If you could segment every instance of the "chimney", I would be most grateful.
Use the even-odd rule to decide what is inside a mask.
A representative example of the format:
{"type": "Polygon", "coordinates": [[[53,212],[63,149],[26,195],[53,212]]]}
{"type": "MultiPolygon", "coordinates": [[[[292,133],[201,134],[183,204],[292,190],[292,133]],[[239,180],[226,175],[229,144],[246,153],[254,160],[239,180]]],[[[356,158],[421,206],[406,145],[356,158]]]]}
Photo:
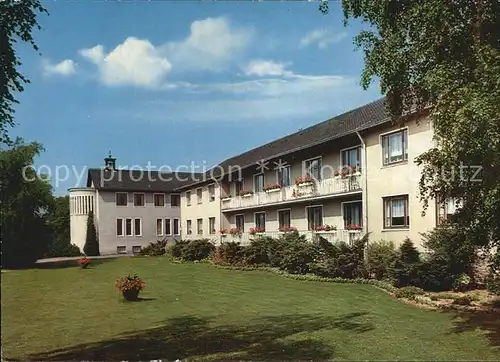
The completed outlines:
{"type": "Polygon", "coordinates": [[[105,169],[108,170],[113,171],[111,170],[116,170],[116,158],[113,158],[111,154],[111,151],[109,151],[109,156],[104,159],[105,165],[105,169]]]}

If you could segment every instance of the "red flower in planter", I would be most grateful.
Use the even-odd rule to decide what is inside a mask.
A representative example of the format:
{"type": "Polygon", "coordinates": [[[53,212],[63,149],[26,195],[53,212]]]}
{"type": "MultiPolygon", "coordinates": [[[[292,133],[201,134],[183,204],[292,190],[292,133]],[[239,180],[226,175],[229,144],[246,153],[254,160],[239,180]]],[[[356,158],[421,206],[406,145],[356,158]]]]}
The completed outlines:
{"type": "Polygon", "coordinates": [[[252,194],[254,193],[250,190],[241,190],[239,193],[240,196],[243,196],[252,194]]]}
{"type": "Polygon", "coordinates": [[[229,234],[233,236],[239,235],[241,234],[241,230],[238,228],[232,228],[229,230],[229,234]]]}
{"type": "Polygon", "coordinates": [[[227,232],[227,229],[221,229],[219,230],[220,234],[224,235],[227,234],[228,230],[227,232]]]}
{"type": "Polygon", "coordinates": [[[346,226],[346,229],[349,230],[361,230],[362,228],[362,226],[353,224],[350,224],[346,226]]]}
{"type": "Polygon", "coordinates": [[[265,185],[263,190],[265,191],[279,189],[282,187],[278,184],[269,184],[265,185]]]}
{"type": "Polygon", "coordinates": [[[77,259],[77,262],[81,268],[85,268],[91,263],[91,259],[84,257],[86,258],[81,258],[77,259]]]}
{"type": "Polygon", "coordinates": [[[297,231],[297,228],[292,226],[283,226],[285,227],[280,227],[279,230],[281,232],[290,232],[297,231]]]}
{"type": "Polygon", "coordinates": [[[303,177],[299,177],[295,179],[295,184],[298,185],[300,184],[313,182],[313,178],[309,176],[305,176],[303,177]]]}
{"type": "Polygon", "coordinates": [[[319,225],[321,226],[317,226],[313,229],[316,231],[334,231],[336,230],[336,226],[326,225],[319,225]]]}
{"type": "Polygon", "coordinates": [[[249,232],[251,236],[252,235],[255,235],[257,233],[265,232],[265,227],[253,227],[255,228],[250,228],[249,232]]]}

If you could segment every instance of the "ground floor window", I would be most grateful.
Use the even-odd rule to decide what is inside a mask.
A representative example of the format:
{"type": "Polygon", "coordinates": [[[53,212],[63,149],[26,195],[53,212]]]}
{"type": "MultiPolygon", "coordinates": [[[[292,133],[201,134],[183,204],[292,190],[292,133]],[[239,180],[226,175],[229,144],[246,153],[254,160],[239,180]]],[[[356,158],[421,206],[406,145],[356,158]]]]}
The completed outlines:
{"type": "Polygon", "coordinates": [[[137,246],[133,246],[132,248],[132,252],[135,254],[140,252],[141,250],[141,246],[135,245],[137,246]]]}
{"type": "Polygon", "coordinates": [[[125,221],[125,224],[126,236],[132,236],[132,220],[131,218],[127,218],[125,221]]]}
{"type": "Polygon", "coordinates": [[[350,202],[343,203],[343,210],[344,228],[349,229],[355,227],[362,227],[362,201],[350,202]]]}
{"type": "Polygon", "coordinates": [[[443,200],[438,198],[437,206],[436,211],[437,209],[437,224],[441,224],[452,221],[456,215],[459,209],[462,207],[462,203],[456,198],[448,198],[443,200]]]}
{"type": "Polygon", "coordinates": [[[209,220],[209,232],[210,234],[214,234],[216,233],[215,226],[215,217],[210,217],[209,220]]]}
{"type": "Polygon", "coordinates": [[[123,236],[123,219],[118,218],[116,224],[116,235],[119,236],[123,236]]]}
{"type": "Polygon", "coordinates": [[[384,206],[384,228],[400,228],[409,227],[410,223],[408,199],[408,195],[404,195],[400,196],[389,197],[383,198],[384,206]]]}
{"type": "Polygon", "coordinates": [[[173,231],[174,235],[180,235],[180,220],[178,218],[174,218],[173,221],[173,231]]]}
{"type": "Polygon", "coordinates": [[[265,229],[265,212],[257,212],[259,213],[255,213],[255,227],[259,229],[265,229]]]}
{"type": "Polygon", "coordinates": [[[287,210],[278,210],[278,216],[279,230],[284,229],[282,228],[287,228],[291,226],[291,213],[290,209],[285,209],[287,210]]]}
{"type": "Polygon", "coordinates": [[[170,235],[172,234],[171,225],[171,219],[165,219],[165,235],[170,235]]]}
{"type": "Polygon", "coordinates": [[[137,218],[135,219],[134,220],[134,235],[137,236],[142,236],[142,219],[138,218],[137,218]]]}
{"type": "Polygon", "coordinates": [[[197,234],[199,235],[203,234],[203,219],[199,218],[201,219],[197,219],[197,234]]]}
{"type": "Polygon", "coordinates": [[[163,220],[161,219],[157,219],[156,222],[156,232],[157,236],[163,236],[164,233],[163,228],[163,220]]]}
{"type": "Polygon", "coordinates": [[[126,246],[117,246],[117,254],[122,254],[127,252],[126,250],[126,246]]]}
{"type": "Polygon", "coordinates": [[[237,214],[239,215],[235,215],[235,226],[240,232],[244,232],[244,215],[242,214],[237,214]]]}
{"type": "Polygon", "coordinates": [[[323,225],[323,210],[322,206],[310,206],[306,208],[308,225],[308,230],[314,230],[318,227],[323,225]]]}
{"type": "Polygon", "coordinates": [[[186,223],[186,231],[187,235],[191,235],[192,233],[192,222],[191,220],[187,220],[186,223]]]}

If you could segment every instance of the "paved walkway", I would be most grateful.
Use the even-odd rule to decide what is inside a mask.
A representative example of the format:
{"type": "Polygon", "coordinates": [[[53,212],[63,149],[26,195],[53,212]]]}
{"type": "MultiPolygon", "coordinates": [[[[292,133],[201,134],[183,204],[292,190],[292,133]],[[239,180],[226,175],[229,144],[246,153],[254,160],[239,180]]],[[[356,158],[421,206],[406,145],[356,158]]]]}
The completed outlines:
{"type": "MultiPolygon", "coordinates": [[[[36,263],[44,263],[55,262],[72,260],[76,260],[80,258],[81,258],[81,256],[79,257],[64,257],[46,258],[37,260],[36,263]]],[[[109,258],[126,257],[130,257],[134,255],[130,254],[118,254],[116,255],[111,255],[93,256],[88,258],[93,259],[104,259],[109,258]]]]}

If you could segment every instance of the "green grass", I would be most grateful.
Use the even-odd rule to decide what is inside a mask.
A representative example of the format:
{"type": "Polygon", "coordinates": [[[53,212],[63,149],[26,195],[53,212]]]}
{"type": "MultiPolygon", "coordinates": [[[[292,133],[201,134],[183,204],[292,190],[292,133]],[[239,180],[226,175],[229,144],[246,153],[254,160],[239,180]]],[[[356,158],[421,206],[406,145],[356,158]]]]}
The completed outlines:
{"type": "Polygon", "coordinates": [[[235,271],[218,269],[206,264],[173,264],[162,258],[121,258],[95,264],[86,270],[72,267],[47,269],[11,270],[2,273],[2,343],[4,359],[86,360],[217,359],[257,360],[394,359],[457,360],[500,359],[499,316],[464,316],[421,309],[402,303],[370,285],[336,284],[294,280],[260,271],[235,271]],[[114,285],[115,279],[128,273],[137,273],[146,280],[146,289],[140,294],[145,300],[138,302],[124,302],[114,285]]]}

